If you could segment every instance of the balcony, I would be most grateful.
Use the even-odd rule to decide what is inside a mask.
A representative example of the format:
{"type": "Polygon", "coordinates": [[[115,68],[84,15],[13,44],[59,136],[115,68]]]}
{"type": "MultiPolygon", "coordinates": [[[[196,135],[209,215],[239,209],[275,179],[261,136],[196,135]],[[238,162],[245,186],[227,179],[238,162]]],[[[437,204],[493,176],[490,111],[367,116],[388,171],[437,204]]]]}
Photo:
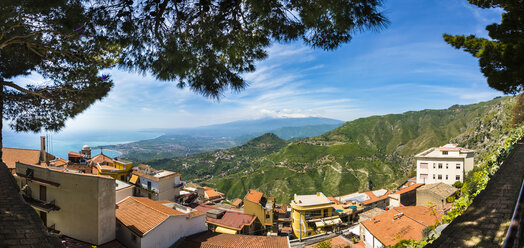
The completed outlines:
{"type": "Polygon", "coordinates": [[[30,205],[35,208],[39,209],[39,210],[47,212],[56,211],[60,210],[60,207],[56,206],[54,202],[54,200],[50,202],[48,202],[36,199],[33,198],[25,195],[23,195],[24,200],[30,205]]]}

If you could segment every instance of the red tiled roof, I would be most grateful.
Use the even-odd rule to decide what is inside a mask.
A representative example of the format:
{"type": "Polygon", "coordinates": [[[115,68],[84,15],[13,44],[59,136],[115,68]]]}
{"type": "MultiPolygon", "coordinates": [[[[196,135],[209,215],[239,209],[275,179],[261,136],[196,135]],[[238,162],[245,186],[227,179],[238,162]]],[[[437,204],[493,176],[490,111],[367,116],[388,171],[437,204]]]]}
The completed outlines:
{"type": "MultiPolygon", "coordinates": [[[[219,219],[215,219],[207,216],[206,222],[220,226],[226,227],[231,229],[240,230],[246,225],[251,225],[257,217],[253,215],[249,215],[234,211],[226,211],[224,215],[219,219]]],[[[210,210],[216,209],[217,208],[207,205],[203,205],[201,204],[194,208],[197,210],[206,213],[210,210]]]]}
{"type": "Polygon", "coordinates": [[[263,197],[263,193],[259,192],[255,190],[251,189],[245,197],[245,201],[246,200],[256,203],[259,203],[262,197],[263,197]]]}
{"type": "Polygon", "coordinates": [[[84,155],[80,153],[74,152],[69,152],[68,155],[68,157],[84,157],[84,155]]]}
{"type": "Polygon", "coordinates": [[[286,248],[290,247],[287,237],[263,236],[244,235],[232,234],[213,233],[208,231],[190,236],[185,238],[179,246],[179,247],[190,248],[248,248],[246,247],[255,248],[286,248]]]}
{"type": "Polygon", "coordinates": [[[99,154],[99,155],[94,156],[96,157],[91,158],[90,162],[94,163],[95,164],[105,162],[111,163],[115,162],[109,157],[103,154],[99,154]]]}
{"type": "Polygon", "coordinates": [[[205,190],[205,193],[209,199],[210,198],[220,197],[221,195],[213,189],[208,189],[210,190],[205,190]]]}
{"type": "MultiPolygon", "coordinates": [[[[331,247],[353,247],[350,245],[354,245],[354,243],[341,236],[337,236],[335,237],[330,239],[329,238],[331,247]]],[[[323,241],[318,241],[320,242],[313,243],[306,246],[306,248],[316,248],[319,243],[323,241]]]]}
{"type": "Polygon", "coordinates": [[[238,207],[242,202],[242,200],[238,198],[234,200],[231,205],[232,205],[236,207],[238,207]]]}
{"type": "Polygon", "coordinates": [[[396,192],[392,193],[393,194],[403,194],[416,189],[419,187],[425,185],[423,184],[413,184],[409,186],[396,192]]]}
{"type": "Polygon", "coordinates": [[[427,226],[434,225],[443,215],[437,211],[433,216],[429,209],[423,206],[407,206],[405,207],[397,207],[387,211],[371,219],[361,222],[362,225],[376,238],[384,245],[387,246],[395,245],[399,241],[405,239],[410,239],[418,241],[423,240],[422,232],[427,226]]]}
{"type": "Polygon", "coordinates": [[[117,208],[115,212],[115,215],[117,219],[131,230],[142,237],[172,215],[184,215],[185,213],[176,210],[165,206],[148,198],[133,197],[129,197],[117,203],[117,208]]]}
{"type": "Polygon", "coordinates": [[[372,191],[366,192],[364,193],[370,197],[370,199],[361,203],[364,205],[370,204],[381,200],[387,199],[389,194],[391,194],[391,190],[387,190],[387,191],[383,196],[379,197],[376,196],[372,191]]]}
{"type": "Polygon", "coordinates": [[[8,168],[13,169],[15,168],[16,162],[20,162],[26,164],[32,164],[30,165],[38,164],[40,159],[40,150],[28,149],[11,148],[3,147],[2,150],[2,161],[6,164],[8,168]]]}

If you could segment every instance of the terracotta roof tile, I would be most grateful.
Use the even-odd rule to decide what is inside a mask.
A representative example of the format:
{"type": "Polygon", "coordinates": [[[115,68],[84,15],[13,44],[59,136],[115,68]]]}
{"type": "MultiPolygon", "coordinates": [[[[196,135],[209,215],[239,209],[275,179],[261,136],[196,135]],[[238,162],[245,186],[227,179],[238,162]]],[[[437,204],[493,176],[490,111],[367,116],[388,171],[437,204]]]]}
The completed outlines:
{"type": "Polygon", "coordinates": [[[246,200],[256,203],[259,203],[262,197],[263,197],[263,193],[259,192],[255,190],[251,189],[245,197],[245,201],[246,200]]]}
{"type": "Polygon", "coordinates": [[[417,190],[424,191],[428,191],[438,195],[442,197],[447,197],[455,193],[458,189],[450,185],[443,183],[435,183],[433,184],[428,184],[421,187],[417,190]]]}
{"type": "Polygon", "coordinates": [[[208,189],[210,190],[205,190],[205,194],[206,194],[208,198],[220,197],[221,196],[218,192],[213,189],[208,189]]]}
{"type": "Polygon", "coordinates": [[[17,161],[26,164],[32,164],[30,165],[38,164],[40,160],[40,150],[27,149],[11,148],[3,147],[2,150],[2,161],[6,164],[8,168],[14,169],[17,161]]]}
{"type": "Polygon", "coordinates": [[[129,197],[117,203],[117,208],[115,214],[116,218],[123,224],[138,235],[143,236],[165,220],[170,216],[175,215],[185,215],[185,213],[176,210],[165,206],[148,198],[129,197]]]}
{"type": "Polygon", "coordinates": [[[360,222],[364,227],[384,245],[389,246],[394,245],[399,241],[405,239],[410,239],[418,241],[423,240],[422,232],[427,226],[434,225],[443,215],[437,211],[433,216],[429,209],[423,206],[407,206],[405,207],[397,207],[387,211],[371,219],[360,222]]]}
{"type": "Polygon", "coordinates": [[[68,155],[68,157],[84,157],[84,155],[80,153],[74,152],[69,152],[68,155]]]}
{"type": "Polygon", "coordinates": [[[413,184],[396,192],[392,193],[393,194],[403,194],[413,190],[415,190],[419,187],[423,186],[425,184],[413,184]]]}
{"type": "Polygon", "coordinates": [[[115,162],[109,157],[103,154],[99,154],[92,158],[91,158],[90,162],[95,164],[105,162],[111,163],[115,162]]]}
{"type": "MultiPolygon", "coordinates": [[[[226,227],[231,229],[240,230],[246,225],[251,225],[257,217],[253,215],[249,215],[234,211],[226,211],[224,215],[219,219],[215,219],[207,216],[206,222],[220,226],[226,227]]],[[[201,204],[194,208],[197,210],[206,213],[211,210],[216,209],[215,207],[207,205],[203,205],[201,204]]]]}
{"type": "Polygon", "coordinates": [[[179,247],[190,248],[244,248],[248,247],[253,248],[285,248],[290,247],[287,237],[258,236],[231,234],[227,234],[207,232],[201,233],[186,237],[179,247]]]}
{"type": "Polygon", "coordinates": [[[240,204],[241,206],[242,200],[238,198],[236,199],[230,204],[236,207],[238,207],[240,204]]]}

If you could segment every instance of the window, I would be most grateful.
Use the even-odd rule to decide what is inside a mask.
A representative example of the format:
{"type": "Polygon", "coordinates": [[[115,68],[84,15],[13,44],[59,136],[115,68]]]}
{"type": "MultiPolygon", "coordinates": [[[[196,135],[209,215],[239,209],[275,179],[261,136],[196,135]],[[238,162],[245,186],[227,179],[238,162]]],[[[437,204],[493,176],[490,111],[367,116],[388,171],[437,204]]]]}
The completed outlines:
{"type": "Polygon", "coordinates": [[[428,178],[428,174],[420,174],[420,179],[424,180],[428,178]]]}
{"type": "Polygon", "coordinates": [[[442,151],[442,155],[448,155],[448,151],[442,151]]]}
{"type": "Polygon", "coordinates": [[[436,179],[435,174],[433,174],[433,179],[436,179]]]}
{"type": "Polygon", "coordinates": [[[151,190],[151,182],[149,181],[148,180],[147,185],[148,190],[151,190]]]}
{"type": "Polygon", "coordinates": [[[448,175],[446,175],[446,180],[448,180],[448,175]]]}
{"type": "Polygon", "coordinates": [[[46,195],[46,186],[42,185],[40,185],[40,200],[45,202],[46,200],[47,202],[46,195]]]}
{"type": "Polygon", "coordinates": [[[461,168],[460,164],[456,164],[456,169],[461,169],[461,168]]]}
{"type": "Polygon", "coordinates": [[[443,167],[442,163],[438,163],[438,168],[440,169],[444,168],[443,167]]]}
{"type": "Polygon", "coordinates": [[[266,219],[270,219],[270,215],[268,214],[266,214],[266,219]]]}
{"type": "Polygon", "coordinates": [[[460,181],[460,175],[456,175],[456,180],[459,181],[460,181]]]}
{"type": "Polygon", "coordinates": [[[125,176],[123,174],[120,178],[121,181],[125,181],[125,176]]]}
{"type": "Polygon", "coordinates": [[[448,163],[446,163],[446,169],[448,169],[448,163]]]}
{"type": "Polygon", "coordinates": [[[307,220],[308,217],[309,218],[319,216],[323,215],[322,214],[321,210],[316,210],[314,211],[306,212],[305,216],[307,220]]]}
{"type": "Polygon", "coordinates": [[[420,163],[420,169],[428,169],[428,163],[420,163]]]}
{"type": "Polygon", "coordinates": [[[435,163],[433,163],[433,169],[437,168],[435,167],[435,163]]]}
{"type": "Polygon", "coordinates": [[[438,176],[439,181],[440,180],[442,180],[442,175],[440,173],[438,176]]]}

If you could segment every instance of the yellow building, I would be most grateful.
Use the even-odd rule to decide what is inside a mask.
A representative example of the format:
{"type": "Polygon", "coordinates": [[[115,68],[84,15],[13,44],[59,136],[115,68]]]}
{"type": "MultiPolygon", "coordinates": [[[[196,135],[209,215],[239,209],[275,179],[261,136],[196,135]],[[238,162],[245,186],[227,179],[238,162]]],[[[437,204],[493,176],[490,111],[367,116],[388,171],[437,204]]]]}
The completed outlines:
{"type": "MultiPolygon", "coordinates": [[[[273,211],[275,206],[275,202],[274,198],[270,197],[266,198],[262,193],[251,189],[246,195],[244,199],[244,204],[243,208],[245,214],[254,215],[257,217],[260,222],[264,227],[266,231],[272,231],[271,228],[273,227],[274,221],[274,213],[273,211]]],[[[278,230],[273,230],[274,231],[278,230]]]]}
{"type": "Polygon", "coordinates": [[[127,179],[131,172],[133,166],[132,162],[123,161],[119,160],[114,160],[110,158],[103,154],[99,154],[91,159],[91,163],[93,164],[93,174],[100,175],[106,175],[118,180],[122,181],[127,182],[127,179]]]}
{"type": "Polygon", "coordinates": [[[326,232],[332,230],[338,225],[342,223],[341,219],[335,213],[333,209],[334,204],[323,193],[319,192],[314,195],[294,195],[294,200],[290,203],[291,209],[292,226],[294,235],[298,238],[302,238],[326,232]]]}

